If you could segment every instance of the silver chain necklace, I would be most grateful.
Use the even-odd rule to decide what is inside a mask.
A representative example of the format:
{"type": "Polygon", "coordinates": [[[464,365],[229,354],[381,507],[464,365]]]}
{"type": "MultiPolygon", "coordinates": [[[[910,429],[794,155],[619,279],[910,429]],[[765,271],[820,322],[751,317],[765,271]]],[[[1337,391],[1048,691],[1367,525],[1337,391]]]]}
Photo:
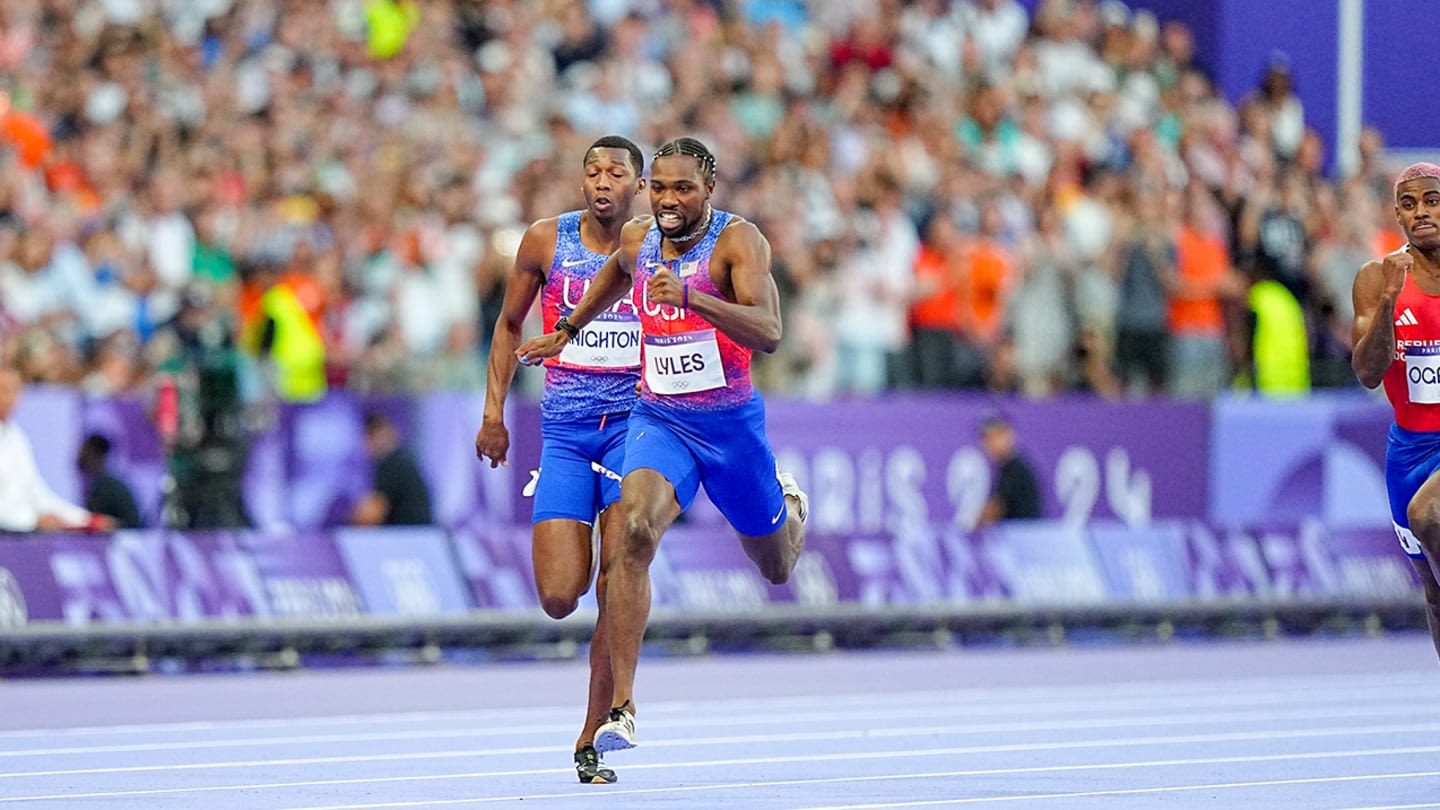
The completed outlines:
{"type": "Polygon", "coordinates": [[[713,209],[707,202],[706,215],[702,224],[688,235],[681,237],[667,237],[672,243],[679,244],[685,244],[693,241],[708,231],[711,221],[713,213],[713,209]]]}

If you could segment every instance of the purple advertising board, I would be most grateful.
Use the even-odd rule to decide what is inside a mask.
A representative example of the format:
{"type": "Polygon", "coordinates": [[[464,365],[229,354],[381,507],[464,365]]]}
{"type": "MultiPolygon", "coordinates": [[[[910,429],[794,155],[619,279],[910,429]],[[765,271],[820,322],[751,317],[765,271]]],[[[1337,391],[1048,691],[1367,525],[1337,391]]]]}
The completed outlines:
{"type": "Polygon", "coordinates": [[[7,539],[0,543],[0,568],[9,571],[25,600],[29,620],[61,621],[73,625],[115,622],[190,622],[246,616],[264,616],[270,613],[262,580],[253,558],[237,535],[229,532],[184,534],[178,532],[145,530],[102,535],[50,535],[7,539]]]}
{"type": "Polygon", "coordinates": [[[272,615],[289,618],[326,619],[363,615],[366,611],[366,605],[349,572],[332,533],[318,530],[258,530],[244,533],[245,544],[254,558],[256,567],[264,584],[272,615]]]}
{"type": "Polygon", "coordinates": [[[1325,544],[1333,560],[1334,570],[1333,588],[1336,593],[1357,599],[1390,599],[1413,596],[1420,586],[1420,580],[1408,557],[1402,551],[1392,528],[1330,528],[1325,544]]]}
{"type": "Polygon", "coordinates": [[[529,525],[518,526],[507,523],[484,523],[476,521],[454,531],[451,536],[461,574],[467,584],[472,601],[478,608],[494,610],[525,610],[538,608],[531,558],[531,530],[529,525]]]}
{"type": "Polygon", "coordinates": [[[990,489],[993,471],[977,444],[977,427],[988,414],[999,413],[1015,424],[1020,452],[1030,460],[1040,481],[1044,516],[1079,525],[1093,519],[1114,519],[1135,527],[1155,518],[1202,516],[1206,505],[1209,408],[1203,403],[1172,402],[1114,403],[1093,399],[1060,399],[1041,402],[973,397],[913,397],[819,404],[790,401],[768,403],[768,433],[783,468],[792,472],[811,497],[811,527],[828,533],[870,533],[916,523],[952,522],[963,528],[973,528],[990,489]]]}
{"type": "Polygon", "coordinates": [[[1106,597],[1111,600],[1145,602],[1164,602],[1188,599],[1192,595],[1187,573],[1184,525],[1181,521],[1164,520],[1145,527],[1131,528],[1112,522],[1093,523],[1085,528],[1106,582],[1106,597]]]}
{"type": "Polygon", "coordinates": [[[451,615],[465,613],[471,608],[446,532],[435,527],[416,526],[412,527],[342,528],[334,530],[335,542],[344,561],[349,578],[361,594],[368,613],[375,615],[451,615]]]}
{"type": "Polygon", "coordinates": [[[1298,523],[1315,517],[1333,526],[1389,526],[1389,514],[1383,467],[1385,438],[1391,419],[1389,407],[1371,398],[1352,395],[1318,397],[1290,402],[1236,398],[1217,400],[1212,407],[1214,418],[1208,467],[1213,498],[1201,514],[1220,526],[1241,526],[1281,522],[1298,523]]]}
{"type": "MultiPolygon", "coordinates": [[[[844,604],[876,608],[1005,604],[1058,607],[1129,603],[1218,603],[1307,599],[1419,600],[1419,580],[1388,529],[1330,529],[1320,522],[1224,529],[1189,520],[1162,520],[1135,530],[1113,520],[1080,527],[1060,520],[1019,521],[968,533],[951,523],[909,524],[898,531],[841,535],[813,532],[789,581],[777,587],[764,580],[728,528],[682,524],[668,532],[651,567],[653,605],[657,610],[713,615],[754,613],[777,603],[815,608],[844,604]]],[[[432,528],[283,532],[182,533],[147,531],[102,535],[6,536],[0,544],[0,627],[44,620],[78,625],[120,622],[190,622],[242,616],[345,620],[361,615],[454,616],[475,609],[540,614],[534,588],[528,527],[475,524],[451,533],[432,528]]],[[[594,609],[593,587],[581,606],[594,609]]]]}

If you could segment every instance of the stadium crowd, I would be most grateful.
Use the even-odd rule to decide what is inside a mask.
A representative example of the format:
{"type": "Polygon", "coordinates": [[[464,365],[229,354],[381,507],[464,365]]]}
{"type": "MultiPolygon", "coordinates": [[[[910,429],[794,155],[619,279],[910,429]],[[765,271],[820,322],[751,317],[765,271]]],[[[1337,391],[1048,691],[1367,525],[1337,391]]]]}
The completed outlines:
{"type": "Polygon", "coordinates": [[[1365,131],[1357,170],[1342,179],[1325,175],[1327,145],[1308,127],[1283,53],[1258,66],[1254,92],[1233,102],[1216,93],[1185,27],[1111,0],[1041,0],[1034,14],[1011,0],[174,0],[11,0],[0,7],[0,353],[30,380],[145,396],[184,346],[233,346],[235,361],[241,395],[306,401],[334,386],[377,392],[483,387],[484,352],[517,241],[526,223],[582,204],[571,160],[600,134],[623,134],[650,148],[682,133],[701,138],[720,158],[716,203],[755,221],[770,240],[788,328],[781,350],[757,363],[757,381],[765,391],[823,398],[910,388],[976,388],[1044,396],[1083,389],[1114,397],[1166,394],[1202,397],[1240,385],[1278,394],[1354,384],[1348,365],[1351,279],[1363,260],[1398,247],[1380,133],[1365,131]]]}

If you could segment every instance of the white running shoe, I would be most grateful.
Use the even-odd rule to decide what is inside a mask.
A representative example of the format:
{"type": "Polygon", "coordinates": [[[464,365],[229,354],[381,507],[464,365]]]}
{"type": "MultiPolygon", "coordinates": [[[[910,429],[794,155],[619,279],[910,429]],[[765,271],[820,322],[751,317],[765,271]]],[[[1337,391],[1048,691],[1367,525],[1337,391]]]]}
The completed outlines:
{"type": "Polygon", "coordinates": [[[595,750],[600,753],[635,748],[635,721],[633,713],[624,707],[611,708],[608,720],[598,728],[593,743],[595,750]]]}
{"type": "Polygon", "coordinates": [[[794,496],[798,503],[798,516],[803,525],[808,519],[808,495],[801,489],[791,473],[777,471],[777,476],[782,488],[783,493],[788,496],[794,496]]]}

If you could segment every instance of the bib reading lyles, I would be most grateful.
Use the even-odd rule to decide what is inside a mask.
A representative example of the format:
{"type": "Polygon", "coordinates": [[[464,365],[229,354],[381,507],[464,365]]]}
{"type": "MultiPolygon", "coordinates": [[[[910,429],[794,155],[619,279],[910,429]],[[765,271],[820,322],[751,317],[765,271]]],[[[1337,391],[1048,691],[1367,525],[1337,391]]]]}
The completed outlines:
{"type": "Polygon", "coordinates": [[[683,394],[722,388],[727,384],[714,328],[667,335],[649,335],[645,337],[645,381],[654,394],[665,395],[683,394]]]}
{"type": "Polygon", "coordinates": [[[1430,345],[1426,346],[1406,346],[1405,351],[1405,368],[1409,401],[1418,404],[1440,404],[1440,346],[1430,345]]]}
{"type": "Polygon", "coordinates": [[[561,362],[578,367],[600,369],[628,369],[640,365],[640,347],[641,327],[638,320],[631,318],[611,318],[612,313],[606,313],[585,326],[562,350],[559,356],[561,362]]]}

